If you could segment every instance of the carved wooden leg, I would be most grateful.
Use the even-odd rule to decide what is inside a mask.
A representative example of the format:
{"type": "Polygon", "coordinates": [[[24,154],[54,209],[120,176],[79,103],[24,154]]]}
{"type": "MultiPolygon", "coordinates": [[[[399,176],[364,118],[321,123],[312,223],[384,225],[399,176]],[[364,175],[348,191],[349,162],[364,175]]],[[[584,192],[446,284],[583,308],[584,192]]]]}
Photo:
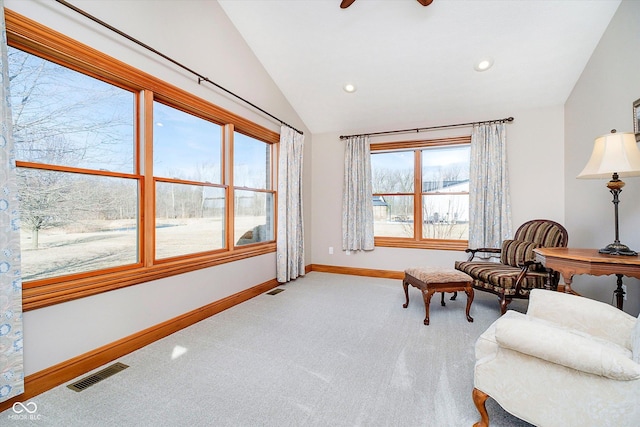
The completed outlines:
{"type": "Polygon", "coordinates": [[[511,298],[507,298],[504,294],[501,296],[500,303],[501,315],[503,315],[506,313],[508,304],[511,302],[511,298]]]}
{"type": "Polygon", "coordinates": [[[572,279],[573,275],[571,274],[563,274],[564,288],[564,292],[567,293],[573,293],[571,286],[572,282],[572,279]]]}
{"type": "Polygon", "coordinates": [[[456,300],[457,296],[457,292],[456,290],[450,298],[451,301],[456,300]]]}
{"type": "Polygon", "coordinates": [[[473,400],[476,407],[482,419],[479,422],[475,423],[473,427],[489,427],[489,417],[485,405],[486,401],[489,396],[485,393],[481,391],[474,387],[472,394],[473,400]]]}
{"type": "Polygon", "coordinates": [[[408,282],[405,280],[403,280],[403,286],[406,299],[406,301],[404,305],[403,303],[403,308],[407,308],[408,306],[409,301],[408,288],[408,282]]]}
{"type": "Polygon", "coordinates": [[[472,287],[468,286],[469,287],[465,288],[465,292],[467,296],[466,315],[468,322],[473,322],[474,320],[470,315],[470,308],[472,304],[474,297],[474,291],[472,287]]]}
{"type": "Polygon", "coordinates": [[[424,320],[424,325],[429,325],[429,310],[431,298],[432,296],[435,292],[436,291],[428,289],[422,291],[423,293],[423,297],[425,305],[425,310],[426,316],[424,320]]]}

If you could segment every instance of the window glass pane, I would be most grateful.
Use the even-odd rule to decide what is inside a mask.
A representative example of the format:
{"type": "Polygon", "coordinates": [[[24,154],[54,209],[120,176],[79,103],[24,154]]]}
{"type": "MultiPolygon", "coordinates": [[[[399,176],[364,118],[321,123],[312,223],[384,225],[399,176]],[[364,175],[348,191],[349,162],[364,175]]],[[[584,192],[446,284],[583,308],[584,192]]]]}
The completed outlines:
{"type": "Polygon", "coordinates": [[[371,155],[372,180],[373,190],[374,193],[409,193],[414,191],[414,155],[412,151],[404,152],[376,153],[371,155]]]}
{"type": "Polygon", "coordinates": [[[221,126],[158,102],[154,102],[154,127],[153,140],[154,176],[204,182],[208,182],[217,184],[221,183],[222,170],[221,165],[221,126]]]}
{"type": "Polygon", "coordinates": [[[469,177],[470,145],[460,145],[462,146],[444,147],[435,147],[422,150],[422,192],[457,192],[464,191],[468,192],[469,186],[469,177]]]}
{"type": "Polygon", "coordinates": [[[271,189],[271,145],[264,142],[236,132],[234,135],[234,150],[233,154],[234,162],[234,186],[258,189],[271,189]]]}
{"type": "Polygon", "coordinates": [[[109,268],[138,262],[138,184],[137,180],[31,169],[18,168],[18,179],[21,203],[21,222],[22,276],[25,281],[109,268]]]}
{"type": "Polygon", "coordinates": [[[11,99],[17,160],[101,170],[134,173],[134,115],[135,95],[130,92],[14,48],[9,47],[9,63],[11,99]]]}
{"type": "Polygon", "coordinates": [[[234,238],[236,246],[266,241],[274,240],[273,201],[273,194],[253,191],[235,190],[235,223],[234,238]]]}
{"type": "Polygon", "coordinates": [[[423,216],[423,238],[464,240],[468,238],[469,214],[469,195],[428,195],[423,197],[423,204],[422,208],[423,216]]]}
{"type": "Polygon", "coordinates": [[[225,189],[216,187],[157,182],[156,187],[156,221],[155,228],[156,232],[155,243],[157,259],[215,250],[224,248],[225,212],[225,189]]]}
{"type": "Polygon", "coordinates": [[[414,219],[413,196],[374,196],[374,235],[382,237],[395,237],[412,238],[414,234],[414,219]]]}

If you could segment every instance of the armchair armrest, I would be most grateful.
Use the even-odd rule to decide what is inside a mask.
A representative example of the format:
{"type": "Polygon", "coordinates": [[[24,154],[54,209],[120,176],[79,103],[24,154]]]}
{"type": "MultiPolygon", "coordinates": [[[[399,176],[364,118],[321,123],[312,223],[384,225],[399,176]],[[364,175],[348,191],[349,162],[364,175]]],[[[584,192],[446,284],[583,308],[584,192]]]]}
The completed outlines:
{"type": "Polygon", "coordinates": [[[471,254],[468,259],[467,261],[472,261],[476,254],[480,252],[481,253],[486,253],[499,254],[501,253],[501,249],[497,248],[478,248],[474,249],[470,248],[466,248],[468,249],[465,249],[465,253],[469,253],[471,254]]]}
{"type": "Polygon", "coordinates": [[[533,266],[537,266],[539,267],[544,266],[539,262],[531,260],[527,261],[522,262],[524,263],[519,263],[518,266],[523,269],[528,269],[533,266]]]}
{"type": "Polygon", "coordinates": [[[527,315],[586,333],[613,342],[631,350],[631,338],[637,319],[630,315],[606,303],[575,295],[539,289],[531,290],[527,315]]]}
{"type": "Polygon", "coordinates": [[[541,265],[540,263],[535,261],[530,260],[528,261],[524,261],[523,263],[519,263],[518,266],[521,270],[516,279],[515,285],[515,289],[516,295],[519,295],[522,285],[523,280],[524,281],[525,277],[530,270],[531,272],[533,265],[541,265]]]}
{"type": "Polygon", "coordinates": [[[496,323],[495,335],[496,341],[500,346],[553,363],[584,372],[617,380],[640,380],[640,365],[632,360],[630,350],[611,342],[566,328],[556,326],[550,323],[533,319],[509,318],[501,318],[496,323]]]}

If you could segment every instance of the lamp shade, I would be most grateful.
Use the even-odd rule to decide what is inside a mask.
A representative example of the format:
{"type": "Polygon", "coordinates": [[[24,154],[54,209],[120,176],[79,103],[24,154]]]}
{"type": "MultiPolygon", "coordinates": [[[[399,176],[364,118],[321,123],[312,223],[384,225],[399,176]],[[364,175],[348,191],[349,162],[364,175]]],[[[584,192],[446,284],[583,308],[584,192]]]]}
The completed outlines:
{"type": "Polygon", "coordinates": [[[621,177],[636,176],[640,176],[640,151],[637,145],[634,134],[630,132],[612,133],[596,138],[591,157],[583,170],[577,177],[582,179],[597,178],[611,178],[612,174],[616,173],[621,177]]]}

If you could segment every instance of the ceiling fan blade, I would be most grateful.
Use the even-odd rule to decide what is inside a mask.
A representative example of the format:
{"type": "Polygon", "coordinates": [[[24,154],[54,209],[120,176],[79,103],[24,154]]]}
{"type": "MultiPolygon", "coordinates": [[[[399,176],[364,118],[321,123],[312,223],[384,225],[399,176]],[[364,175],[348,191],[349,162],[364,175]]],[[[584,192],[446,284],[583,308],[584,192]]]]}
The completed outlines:
{"type": "Polygon", "coordinates": [[[340,5],[341,6],[339,7],[344,9],[349,7],[355,0],[342,0],[340,5]]]}
{"type": "Polygon", "coordinates": [[[421,5],[426,6],[430,5],[433,1],[434,0],[417,0],[421,5]]]}

